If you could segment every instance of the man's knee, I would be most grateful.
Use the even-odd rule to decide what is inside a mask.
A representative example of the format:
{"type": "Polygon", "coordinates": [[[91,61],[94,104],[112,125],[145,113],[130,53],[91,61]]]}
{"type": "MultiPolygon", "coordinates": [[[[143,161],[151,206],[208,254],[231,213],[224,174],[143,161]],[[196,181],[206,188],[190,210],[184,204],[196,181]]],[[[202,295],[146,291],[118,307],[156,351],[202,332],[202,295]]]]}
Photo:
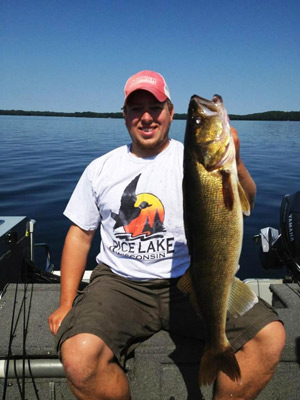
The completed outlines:
{"type": "Polygon", "coordinates": [[[285,331],[283,324],[279,321],[273,321],[260,330],[254,338],[254,339],[258,345],[266,345],[270,351],[281,354],[282,351],[285,345],[286,336],[285,331]]]}
{"type": "Polygon", "coordinates": [[[273,321],[267,325],[256,334],[252,340],[245,344],[244,349],[247,347],[248,351],[251,346],[251,351],[256,352],[263,363],[269,366],[269,368],[274,368],[280,360],[280,357],[285,345],[286,335],[285,330],[283,324],[279,321],[273,321]]]}
{"type": "Polygon", "coordinates": [[[128,381],[124,372],[114,360],[114,354],[110,349],[99,337],[89,334],[79,334],[65,341],[62,346],[62,360],[67,378],[71,389],[77,398],[84,399],[99,399],[126,400],[130,399],[130,390],[128,381]]]}
{"type": "Polygon", "coordinates": [[[79,334],[66,340],[62,345],[61,352],[62,350],[62,361],[66,375],[69,380],[74,386],[79,387],[83,385],[89,381],[101,367],[101,365],[105,366],[113,357],[113,353],[111,351],[99,337],[89,334],[79,334]]]}

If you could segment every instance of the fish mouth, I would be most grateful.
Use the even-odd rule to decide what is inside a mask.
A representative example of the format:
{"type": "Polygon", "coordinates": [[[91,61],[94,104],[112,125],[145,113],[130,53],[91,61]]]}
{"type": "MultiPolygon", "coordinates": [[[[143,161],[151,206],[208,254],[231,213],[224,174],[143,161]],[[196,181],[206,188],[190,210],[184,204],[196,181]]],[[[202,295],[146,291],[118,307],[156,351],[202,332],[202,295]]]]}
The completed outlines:
{"type": "Polygon", "coordinates": [[[196,111],[197,109],[199,113],[206,117],[212,116],[217,114],[219,109],[219,103],[204,98],[197,95],[193,95],[190,100],[190,107],[196,111]]]}
{"type": "MultiPolygon", "coordinates": [[[[220,110],[223,104],[223,98],[219,95],[214,95],[213,99],[212,101],[197,95],[193,95],[190,100],[189,109],[189,114],[194,125],[198,125],[200,127],[204,120],[213,117],[220,116],[221,119],[220,110]]],[[[202,135],[197,138],[197,145],[204,147],[208,147],[213,144],[224,140],[227,134],[225,129],[220,129],[219,135],[218,133],[212,138],[205,137],[202,135]]]]}
{"type": "Polygon", "coordinates": [[[226,115],[226,110],[224,109],[222,97],[215,94],[212,101],[204,98],[197,95],[193,95],[190,100],[189,111],[189,117],[192,125],[190,131],[193,137],[193,142],[194,150],[197,154],[197,160],[204,165],[207,170],[213,170],[221,168],[225,165],[230,164],[235,158],[234,144],[231,138],[230,131],[227,125],[226,115]],[[215,157],[211,155],[215,153],[215,157]]]}

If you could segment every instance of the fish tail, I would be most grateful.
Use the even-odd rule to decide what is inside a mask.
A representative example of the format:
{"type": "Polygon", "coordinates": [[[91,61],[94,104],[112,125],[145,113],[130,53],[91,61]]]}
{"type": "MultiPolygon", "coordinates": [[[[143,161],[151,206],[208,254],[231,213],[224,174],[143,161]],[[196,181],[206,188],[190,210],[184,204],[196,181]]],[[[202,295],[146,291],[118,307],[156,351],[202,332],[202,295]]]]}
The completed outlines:
{"type": "Polygon", "coordinates": [[[199,372],[199,386],[208,385],[213,383],[217,377],[219,371],[221,371],[227,375],[232,381],[236,381],[239,385],[241,382],[241,372],[236,358],[232,348],[229,344],[221,351],[216,351],[209,349],[205,351],[201,359],[200,367],[199,372]]]}

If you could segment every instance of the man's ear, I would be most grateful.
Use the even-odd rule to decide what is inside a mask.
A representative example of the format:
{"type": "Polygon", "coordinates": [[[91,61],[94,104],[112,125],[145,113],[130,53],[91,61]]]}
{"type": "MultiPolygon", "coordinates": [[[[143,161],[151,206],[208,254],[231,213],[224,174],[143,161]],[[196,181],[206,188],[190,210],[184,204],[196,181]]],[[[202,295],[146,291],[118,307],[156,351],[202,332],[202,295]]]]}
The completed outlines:
{"type": "Polygon", "coordinates": [[[173,121],[174,113],[174,107],[172,104],[172,107],[170,111],[171,117],[171,121],[173,121]]]}

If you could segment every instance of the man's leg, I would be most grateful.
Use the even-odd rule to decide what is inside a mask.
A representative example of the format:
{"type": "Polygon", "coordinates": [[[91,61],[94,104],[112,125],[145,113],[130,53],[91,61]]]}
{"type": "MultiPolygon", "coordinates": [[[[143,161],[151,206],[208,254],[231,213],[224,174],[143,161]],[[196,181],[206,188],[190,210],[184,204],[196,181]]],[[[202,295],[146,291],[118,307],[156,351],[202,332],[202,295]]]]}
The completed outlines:
{"type": "Polygon", "coordinates": [[[161,326],[159,315],[159,308],[156,298],[153,294],[152,283],[131,281],[116,275],[107,267],[100,264],[93,272],[90,285],[85,288],[76,298],[72,308],[63,321],[56,335],[56,343],[57,349],[60,353],[67,377],[70,383],[72,390],[79,399],[101,399],[126,400],[130,399],[129,385],[122,368],[127,355],[132,352],[138,344],[159,330],[161,326]]]}
{"type": "Polygon", "coordinates": [[[242,382],[240,385],[232,381],[224,374],[220,373],[217,380],[214,400],[250,400],[255,399],[270,380],[278,363],[285,344],[285,330],[281,322],[275,321],[268,324],[262,329],[236,353],[237,360],[240,366],[242,377],[242,382]]]}
{"type": "Polygon", "coordinates": [[[113,353],[100,338],[94,335],[82,333],[67,339],[62,345],[62,360],[67,378],[71,389],[75,396],[81,400],[130,400],[130,391],[127,377],[117,362],[115,362],[113,353]]]}

